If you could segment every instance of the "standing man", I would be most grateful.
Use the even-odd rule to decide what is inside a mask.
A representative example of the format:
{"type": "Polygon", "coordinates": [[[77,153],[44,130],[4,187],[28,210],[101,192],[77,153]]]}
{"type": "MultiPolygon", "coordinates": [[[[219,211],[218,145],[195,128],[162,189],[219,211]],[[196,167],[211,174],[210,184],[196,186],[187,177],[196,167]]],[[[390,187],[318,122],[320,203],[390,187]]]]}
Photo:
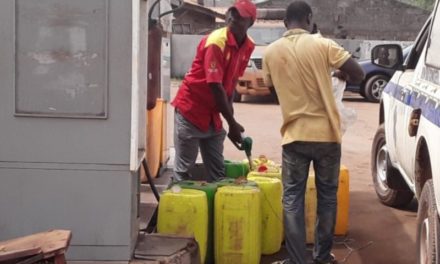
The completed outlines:
{"type": "Polygon", "coordinates": [[[332,40],[324,38],[318,34],[311,34],[312,28],[312,9],[308,4],[302,1],[295,1],[290,4],[286,11],[285,23],[287,30],[283,37],[273,43],[266,49],[263,61],[263,68],[265,80],[269,86],[274,87],[279,99],[283,117],[283,124],[281,128],[282,140],[282,177],[284,193],[283,198],[286,246],[290,258],[281,263],[306,264],[306,257],[304,199],[310,163],[313,162],[316,178],[318,205],[313,256],[314,263],[337,263],[331,252],[336,218],[338,181],[339,175],[341,152],[341,130],[340,119],[332,91],[331,72],[332,68],[340,69],[334,74],[340,78],[344,77],[355,83],[362,82],[364,74],[358,63],[351,58],[350,54],[332,40]]]}
{"type": "Polygon", "coordinates": [[[229,130],[228,136],[233,142],[242,143],[241,134],[245,129],[234,119],[233,112],[232,99],[238,78],[243,74],[255,45],[247,35],[247,31],[252,25],[256,18],[256,6],[248,0],[238,0],[226,13],[227,26],[214,31],[202,39],[197,48],[197,53],[190,70],[185,77],[172,104],[175,108],[175,117],[174,140],[176,154],[175,157],[174,180],[179,181],[191,178],[189,171],[196,161],[199,147],[204,164],[207,170],[207,181],[219,180],[224,177],[223,145],[226,133],[222,127],[221,114],[228,124],[229,130]]]}

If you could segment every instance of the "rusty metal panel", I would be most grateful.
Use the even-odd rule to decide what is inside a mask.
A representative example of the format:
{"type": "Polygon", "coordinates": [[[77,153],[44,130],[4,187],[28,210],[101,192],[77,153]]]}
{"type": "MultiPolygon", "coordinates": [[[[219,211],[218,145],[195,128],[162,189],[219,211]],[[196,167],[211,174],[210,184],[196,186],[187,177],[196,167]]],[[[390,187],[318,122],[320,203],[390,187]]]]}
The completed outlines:
{"type": "Polygon", "coordinates": [[[107,71],[108,0],[91,0],[71,1],[49,0],[15,0],[15,115],[58,117],[87,118],[107,118],[107,100],[108,94],[107,71]]]}

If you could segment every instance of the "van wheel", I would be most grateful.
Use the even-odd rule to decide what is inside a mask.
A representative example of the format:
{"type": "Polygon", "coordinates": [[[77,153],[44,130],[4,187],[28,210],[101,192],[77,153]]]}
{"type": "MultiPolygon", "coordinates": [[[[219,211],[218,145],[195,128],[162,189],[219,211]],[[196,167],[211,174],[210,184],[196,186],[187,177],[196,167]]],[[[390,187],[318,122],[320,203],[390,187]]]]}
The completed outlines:
{"type": "Polygon", "coordinates": [[[432,180],[428,180],[425,184],[419,200],[419,205],[417,219],[417,253],[418,263],[436,264],[438,258],[439,232],[440,227],[435,197],[433,184],[432,180]]]}
{"type": "Polygon", "coordinates": [[[385,138],[384,124],[381,124],[376,133],[373,142],[371,156],[371,168],[375,191],[379,199],[383,204],[394,207],[401,207],[406,205],[412,200],[414,195],[404,182],[402,177],[398,170],[392,167],[388,154],[385,138]],[[393,184],[388,183],[391,179],[393,184]],[[395,186],[399,188],[390,188],[395,186]]]}
{"type": "Polygon", "coordinates": [[[242,96],[239,92],[235,91],[234,90],[233,98],[233,102],[241,102],[242,98],[242,96]]]}
{"type": "Polygon", "coordinates": [[[382,93],[390,78],[384,75],[374,75],[367,80],[364,87],[364,91],[365,97],[368,101],[373,102],[379,102],[381,98],[382,93]]]}

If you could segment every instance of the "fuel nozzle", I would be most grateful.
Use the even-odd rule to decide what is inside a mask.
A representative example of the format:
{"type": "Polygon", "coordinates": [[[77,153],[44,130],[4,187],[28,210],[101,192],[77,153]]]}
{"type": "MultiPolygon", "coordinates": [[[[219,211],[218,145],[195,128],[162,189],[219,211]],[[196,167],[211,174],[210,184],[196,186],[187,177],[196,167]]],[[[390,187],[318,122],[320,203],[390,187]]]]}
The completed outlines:
{"type": "Polygon", "coordinates": [[[242,150],[244,150],[246,154],[246,156],[251,157],[252,146],[253,140],[252,142],[252,138],[248,137],[242,137],[242,142],[241,146],[242,150]]]}
{"type": "Polygon", "coordinates": [[[241,134],[242,140],[241,144],[236,143],[238,142],[233,142],[233,143],[239,150],[243,150],[245,153],[249,163],[249,167],[251,171],[253,169],[252,158],[252,153],[251,155],[252,147],[252,142],[253,144],[252,138],[248,137],[243,134],[241,134]]]}
{"type": "Polygon", "coordinates": [[[244,137],[242,143],[242,147],[246,154],[247,160],[248,158],[249,165],[249,169],[252,170],[253,170],[252,155],[251,156],[252,146],[252,142],[253,144],[252,138],[248,137],[244,137]]]}

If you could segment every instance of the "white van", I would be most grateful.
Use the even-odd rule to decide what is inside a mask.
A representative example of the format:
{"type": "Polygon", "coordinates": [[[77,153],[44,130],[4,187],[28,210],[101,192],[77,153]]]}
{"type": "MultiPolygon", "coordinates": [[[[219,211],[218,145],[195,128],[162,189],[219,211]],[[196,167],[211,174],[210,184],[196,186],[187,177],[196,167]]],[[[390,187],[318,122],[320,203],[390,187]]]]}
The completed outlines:
{"type": "Polygon", "coordinates": [[[417,225],[418,263],[440,263],[440,224],[439,220],[440,204],[440,10],[438,0],[434,11],[422,29],[409,56],[403,62],[401,47],[396,45],[381,45],[374,48],[372,52],[372,62],[383,67],[398,69],[383,92],[380,105],[379,126],[373,142],[371,160],[372,174],[376,192],[380,200],[387,205],[397,207],[405,205],[411,201],[415,195],[419,202],[417,225]]]}

